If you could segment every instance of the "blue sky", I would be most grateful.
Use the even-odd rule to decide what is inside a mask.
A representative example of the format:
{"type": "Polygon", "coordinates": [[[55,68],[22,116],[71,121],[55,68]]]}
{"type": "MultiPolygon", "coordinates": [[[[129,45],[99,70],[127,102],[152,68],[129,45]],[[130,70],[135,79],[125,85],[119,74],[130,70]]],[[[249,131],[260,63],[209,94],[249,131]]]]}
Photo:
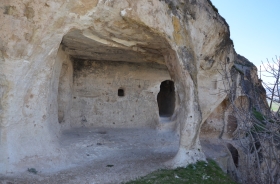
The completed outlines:
{"type": "Polygon", "coordinates": [[[267,0],[269,1],[261,0],[211,0],[213,4],[218,10],[220,15],[225,18],[230,27],[231,39],[233,40],[235,49],[238,54],[242,55],[248,59],[255,64],[258,68],[262,61],[266,61],[266,57],[270,60],[276,56],[274,55],[280,56],[280,0],[267,0]]]}

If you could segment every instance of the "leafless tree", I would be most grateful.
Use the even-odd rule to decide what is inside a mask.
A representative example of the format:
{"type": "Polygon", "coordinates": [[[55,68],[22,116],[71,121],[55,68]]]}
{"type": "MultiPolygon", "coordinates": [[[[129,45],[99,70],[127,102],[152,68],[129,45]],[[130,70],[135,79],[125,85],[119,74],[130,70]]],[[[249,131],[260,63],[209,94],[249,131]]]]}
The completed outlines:
{"type": "Polygon", "coordinates": [[[273,102],[274,103],[280,104],[280,91],[279,87],[280,81],[280,60],[277,58],[271,62],[264,63],[266,77],[268,77],[274,80],[273,82],[264,83],[260,80],[254,80],[250,74],[250,69],[252,69],[253,65],[249,66],[244,63],[234,64],[230,71],[227,71],[229,67],[227,61],[220,65],[219,73],[223,76],[223,80],[225,91],[228,95],[228,100],[232,109],[232,113],[237,119],[238,127],[234,135],[233,141],[237,142],[239,146],[239,164],[237,168],[239,175],[240,182],[245,183],[280,184],[280,123],[279,108],[275,113],[272,109],[273,102]],[[246,100],[237,102],[237,96],[244,96],[246,100]],[[268,104],[266,99],[270,100],[268,104]]]}
{"type": "Polygon", "coordinates": [[[262,62],[262,64],[265,70],[265,72],[264,76],[268,78],[270,80],[267,82],[263,82],[263,84],[265,87],[267,91],[267,99],[270,101],[269,108],[272,109],[273,102],[278,105],[277,113],[274,114],[277,115],[279,114],[279,110],[280,96],[279,86],[280,82],[279,80],[280,78],[280,57],[279,59],[276,55],[276,59],[272,59],[272,62],[270,62],[267,58],[267,62],[266,63],[262,62]]]}

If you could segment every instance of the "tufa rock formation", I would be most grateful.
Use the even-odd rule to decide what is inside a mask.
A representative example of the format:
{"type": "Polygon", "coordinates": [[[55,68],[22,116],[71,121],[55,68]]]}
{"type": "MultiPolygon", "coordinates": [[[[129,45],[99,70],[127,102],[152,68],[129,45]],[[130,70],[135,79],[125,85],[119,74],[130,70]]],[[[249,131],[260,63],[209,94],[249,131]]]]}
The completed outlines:
{"type": "MultiPolygon", "coordinates": [[[[0,15],[0,101],[0,173],[25,171],[29,163],[38,160],[47,160],[50,164],[61,155],[59,140],[63,131],[82,127],[93,128],[97,127],[110,128],[151,128],[160,130],[165,128],[161,119],[167,118],[171,123],[169,128],[178,132],[180,136],[180,144],[176,156],[166,164],[172,167],[186,166],[199,160],[205,160],[205,153],[201,147],[201,141],[205,138],[220,138],[231,139],[237,125],[236,118],[232,117],[229,111],[225,110],[228,105],[223,76],[219,71],[223,66],[225,73],[230,73],[232,67],[239,58],[235,52],[230,37],[229,26],[208,0],[140,0],[44,0],[40,1],[26,0],[5,0],[1,2],[0,15]]],[[[251,77],[256,77],[256,73],[251,73],[251,77]]]]}

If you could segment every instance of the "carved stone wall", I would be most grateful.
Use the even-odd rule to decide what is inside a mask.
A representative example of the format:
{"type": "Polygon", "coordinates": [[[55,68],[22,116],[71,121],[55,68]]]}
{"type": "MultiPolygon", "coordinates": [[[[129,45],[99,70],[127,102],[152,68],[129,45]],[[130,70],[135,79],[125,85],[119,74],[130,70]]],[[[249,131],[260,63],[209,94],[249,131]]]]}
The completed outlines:
{"type": "MultiPolygon", "coordinates": [[[[69,123],[71,127],[79,127],[83,126],[96,127],[114,127],[118,128],[145,127],[151,127],[155,128],[159,121],[159,113],[158,109],[157,96],[161,82],[170,78],[167,68],[161,65],[143,64],[109,61],[97,61],[77,60],[73,59],[73,84],[65,85],[62,76],[59,86],[67,86],[72,85],[72,89],[66,88],[60,88],[58,96],[67,96],[67,94],[63,95],[61,93],[68,93],[72,95],[71,104],[71,108],[59,105],[61,109],[58,110],[65,113],[60,115],[60,123],[63,124],[69,123]],[[118,94],[121,89],[123,94],[118,94]],[[66,117],[70,115],[70,119],[66,117]],[[66,122],[63,120],[65,116],[66,122]]],[[[66,67],[61,70],[66,70],[69,68],[66,67]]],[[[58,99],[58,101],[64,101],[59,99],[58,99]]]]}

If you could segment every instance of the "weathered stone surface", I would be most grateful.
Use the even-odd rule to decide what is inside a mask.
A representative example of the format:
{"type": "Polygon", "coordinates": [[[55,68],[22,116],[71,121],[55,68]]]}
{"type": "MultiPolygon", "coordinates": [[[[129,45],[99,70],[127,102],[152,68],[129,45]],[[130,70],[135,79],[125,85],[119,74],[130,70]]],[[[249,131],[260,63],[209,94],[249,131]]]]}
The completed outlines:
{"type": "MultiPolygon", "coordinates": [[[[63,88],[59,88],[59,96],[64,96],[69,98],[64,98],[64,103],[70,103],[58,110],[58,112],[63,111],[64,113],[58,116],[61,124],[68,124],[72,127],[79,127],[83,126],[92,127],[113,127],[117,128],[146,127],[151,127],[155,128],[159,122],[159,112],[157,100],[157,96],[160,90],[160,85],[162,81],[171,80],[167,69],[164,65],[140,64],[110,61],[91,61],[73,60],[73,66],[74,70],[72,75],[73,79],[68,84],[61,80],[60,86],[64,86],[68,89],[63,88]],[[123,95],[118,91],[123,90],[123,95]],[[64,121],[64,118],[71,121],[64,121]],[[67,87],[73,85],[71,88],[67,87]]],[[[68,70],[67,66],[61,70],[68,70]]]]}
{"type": "Polygon", "coordinates": [[[21,171],[27,169],[25,164],[37,159],[55,161],[62,153],[58,141],[62,130],[68,127],[91,126],[102,126],[117,127],[122,122],[121,126],[138,127],[150,126],[155,128],[160,123],[156,101],[156,96],[159,91],[160,83],[165,80],[174,80],[176,96],[176,105],[172,119],[177,125],[180,135],[180,147],[176,156],[168,164],[173,167],[184,166],[206,158],[202,151],[199,139],[200,128],[203,123],[225,99],[227,93],[220,93],[224,88],[222,75],[217,70],[226,64],[226,71],[229,72],[236,55],[229,37],[229,28],[225,21],[213,8],[207,0],[168,1],[146,0],[137,1],[133,0],[90,0],[44,0],[40,1],[20,0],[3,0],[0,6],[0,94],[1,98],[0,105],[0,137],[0,169],[1,173],[21,171]],[[121,99],[115,96],[120,87],[124,88],[126,96],[121,99]],[[113,86],[114,81],[119,79],[118,86],[113,86]],[[143,105],[136,101],[138,97],[141,102],[146,101],[143,105]],[[121,101],[130,106],[118,105],[121,101]],[[97,102],[104,105],[95,108],[97,102]],[[116,111],[115,106],[120,106],[120,111],[116,111]],[[116,116],[108,117],[112,113],[117,113],[116,116]],[[145,121],[141,117],[146,113],[145,121]],[[131,121],[130,116],[137,116],[131,121]],[[117,121],[112,125],[114,117],[117,121]],[[109,121],[101,123],[101,119],[109,121]],[[140,113],[135,113],[138,107],[140,113]],[[89,112],[95,112],[96,116],[89,112]]]}
{"type": "Polygon", "coordinates": [[[208,149],[218,144],[220,147],[222,144],[225,149],[215,150],[211,151],[213,156],[206,155],[216,160],[222,168],[226,168],[227,171],[232,177],[241,182],[245,182],[251,179],[248,175],[247,168],[255,167],[248,164],[247,159],[251,156],[248,151],[252,145],[250,138],[246,135],[253,125],[254,121],[251,117],[255,110],[264,114],[268,115],[268,105],[266,99],[266,92],[262,85],[261,80],[258,79],[257,68],[249,61],[244,56],[236,55],[234,60],[234,64],[230,71],[226,75],[225,70],[222,71],[223,75],[229,79],[228,82],[223,83],[230,92],[227,98],[225,98],[223,102],[219,104],[202,125],[200,135],[200,139],[203,143],[203,148],[208,149]],[[211,141],[208,145],[204,143],[209,141],[211,141]]]}

